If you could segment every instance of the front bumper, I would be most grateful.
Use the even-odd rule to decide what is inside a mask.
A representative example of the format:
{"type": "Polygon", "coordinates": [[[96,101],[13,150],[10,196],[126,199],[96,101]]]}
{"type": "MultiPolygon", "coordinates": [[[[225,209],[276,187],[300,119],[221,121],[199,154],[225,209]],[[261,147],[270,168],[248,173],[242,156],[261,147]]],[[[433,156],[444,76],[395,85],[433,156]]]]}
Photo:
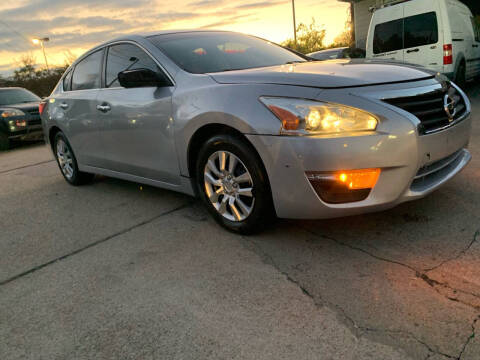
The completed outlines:
{"type": "Polygon", "coordinates": [[[397,133],[378,133],[367,136],[328,138],[255,135],[246,135],[256,148],[262,159],[269,177],[273,199],[277,215],[282,218],[313,219],[340,217],[387,209],[403,202],[423,197],[435,190],[448,181],[465,167],[471,158],[467,148],[470,136],[471,120],[469,116],[461,122],[449,128],[430,135],[419,136],[414,125],[407,121],[403,121],[404,126],[397,129],[397,133]],[[381,173],[377,183],[365,200],[351,203],[337,204],[330,204],[323,202],[314,190],[306,176],[306,171],[336,171],[367,168],[381,168],[381,173]]]}
{"type": "Polygon", "coordinates": [[[31,125],[21,130],[10,132],[8,134],[8,138],[12,140],[39,140],[43,139],[43,130],[42,125],[31,125]]]}

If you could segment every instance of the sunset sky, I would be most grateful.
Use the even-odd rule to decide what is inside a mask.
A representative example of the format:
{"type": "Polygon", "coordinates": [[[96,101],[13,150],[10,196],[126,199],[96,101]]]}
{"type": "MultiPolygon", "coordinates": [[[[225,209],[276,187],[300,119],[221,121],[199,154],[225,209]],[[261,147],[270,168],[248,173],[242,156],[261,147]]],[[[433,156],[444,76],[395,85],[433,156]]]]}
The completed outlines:
{"type": "MultiPolygon", "coordinates": [[[[65,63],[67,53],[77,56],[99,43],[122,34],[168,29],[202,28],[232,30],[257,35],[276,42],[280,42],[293,35],[291,0],[176,0],[172,1],[158,0],[118,0],[112,1],[90,0],[17,0],[0,3],[0,74],[8,76],[17,65],[22,55],[32,54],[38,63],[43,67],[43,56],[38,45],[34,45],[30,40],[34,37],[49,37],[50,41],[46,45],[48,60],[52,65],[65,63]]],[[[309,24],[313,16],[317,24],[327,30],[326,43],[331,42],[335,36],[342,32],[347,18],[347,4],[332,0],[295,0],[297,24],[301,22],[309,24]]]]}

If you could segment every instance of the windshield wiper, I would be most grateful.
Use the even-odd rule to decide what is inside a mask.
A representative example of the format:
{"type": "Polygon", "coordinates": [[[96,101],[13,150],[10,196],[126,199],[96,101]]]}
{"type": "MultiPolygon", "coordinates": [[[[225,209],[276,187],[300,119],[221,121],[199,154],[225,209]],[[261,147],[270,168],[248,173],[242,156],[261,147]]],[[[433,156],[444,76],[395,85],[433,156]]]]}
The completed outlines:
{"type": "Polygon", "coordinates": [[[289,61],[284,64],[288,64],[303,63],[308,61],[306,60],[302,60],[304,61],[298,60],[294,61],[289,61]]]}
{"type": "Polygon", "coordinates": [[[223,69],[218,72],[223,72],[234,71],[245,70],[245,68],[226,68],[228,69],[223,69]]]}

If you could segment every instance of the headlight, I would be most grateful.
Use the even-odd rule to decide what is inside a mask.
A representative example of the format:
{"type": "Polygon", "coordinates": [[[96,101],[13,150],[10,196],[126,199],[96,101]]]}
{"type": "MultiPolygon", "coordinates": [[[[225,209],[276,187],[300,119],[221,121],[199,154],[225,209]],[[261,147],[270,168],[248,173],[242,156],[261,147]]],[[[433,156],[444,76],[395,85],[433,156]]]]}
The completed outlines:
{"type": "Polygon", "coordinates": [[[16,109],[8,109],[4,110],[0,110],[0,114],[2,118],[12,117],[19,116],[25,116],[25,114],[23,111],[16,109]]]}
{"type": "Polygon", "coordinates": [[[265,104],[282,123],[282,133],[289,134],[335,134],[366,131],[374,131],[378,124],[378,119],[370,113],[361,110],[346,106],[337,104],[293,98],[267,97],[261,97],[260,101],[265,104]]]}

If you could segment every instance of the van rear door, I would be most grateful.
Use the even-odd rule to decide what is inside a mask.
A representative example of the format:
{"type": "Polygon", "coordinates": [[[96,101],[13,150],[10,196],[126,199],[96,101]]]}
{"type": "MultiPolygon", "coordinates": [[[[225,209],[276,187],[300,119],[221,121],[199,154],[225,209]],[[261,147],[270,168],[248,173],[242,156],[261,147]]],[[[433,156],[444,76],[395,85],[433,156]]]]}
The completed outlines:
{"type": "Polygon", "coordinates": [[[370,31],[373,31],[373,36],[370,40],[372,41],[372,49],[373,53],[371,56],[376,59],[385,60],[393,60],[403,62],[404,60],[403,47],[404,38],[403,40],[403,24],[404,4],[397,4],[384,9],[377,10],[374,14],[372,21],[375,25],[373,29],[371,27],[370,31]]]}
{"type": "Polygon", "coordinates": [[[443,32],[439,29],[443,29],[441,22],[441,16],[437,16],[437,12],[438,6],[435,1],[413,1],[404,3],[404,61],[408,63],[421,65],[434,71],[443,72],[443,32]]]}

